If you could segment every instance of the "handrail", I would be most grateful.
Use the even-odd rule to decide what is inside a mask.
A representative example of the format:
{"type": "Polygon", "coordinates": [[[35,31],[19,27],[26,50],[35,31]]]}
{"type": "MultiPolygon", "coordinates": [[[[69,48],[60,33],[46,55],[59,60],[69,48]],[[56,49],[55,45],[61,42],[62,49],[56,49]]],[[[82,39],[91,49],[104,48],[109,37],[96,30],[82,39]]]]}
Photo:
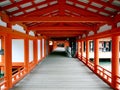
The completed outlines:
{"type": "Polygon", "coordinates": [[[3,78],[0,78],[0,90],[5,90],[6,86],[6,82],[5,77],[1,77],[3,78]]]}
{"type": "Polygon", "coordinates": [[[97,66],[97,74],[106,82],[110,85],[111,85],[112,77],[111,76],[111,72],[102,67],[98,65],[97,66]]]}
{"type": "MultiPolygon", "coordinates": [[[[107,83],[111,86],[112,79],[111,74],[111,72],[102,67],[98,65],[97,66],[97,73],[95,73],[107,83]]],[[[87,58],[84,57],[84,56],[80,56],[77,58],[82,59],[81,61],[86,65],[94,72],[95,72],[94,67],[95,67],[93,63],[88,60],[88,63],[86,63],[87,58]]],[[[119,81],[116,81],[120,86],[120,77],[116,77],[119,79],[119,81]]]]}
{"type": "Polygon", "coordinates": [[[120,76],[116,76],[116,77],[117,89],[120,90],[120,76]]]}
{"type": "Polygon", "coordinates": [[[26,72],[24,68],[22,67],[12,72],[13,76],[12,74],[12,84],[14,85],[15,84],[20,80],[26,75],[26,72]]]}
{"type": "Polygon", "coordinates": [[[13,71],[12,74],[12,75],[23,69],[23,67],[22,67],[18,68],[18,69],[13,71]]]}
{"type": "Polygon", "coordinates": [[[94,64],[91,62],[89,60],[87,65],[93,72],[94,70],[94,64]]]}

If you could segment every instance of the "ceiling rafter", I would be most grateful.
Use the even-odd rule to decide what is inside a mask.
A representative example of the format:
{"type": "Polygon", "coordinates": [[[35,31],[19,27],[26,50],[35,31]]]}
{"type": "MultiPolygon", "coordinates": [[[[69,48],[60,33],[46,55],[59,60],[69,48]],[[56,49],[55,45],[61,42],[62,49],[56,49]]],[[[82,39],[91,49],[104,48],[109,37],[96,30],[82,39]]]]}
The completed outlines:
{"type": "Polygon", "coordinates": [[[59,14],[60,16],[64,16],[65,12],[65,7],[64,9],[65,1],[66,0],[58,0],[59,8],[59,14]]]}
{"type": "Polygon", "coordinates": [[[102,15],[93,13],[94,12],[87,11],[81,8],[81,9],[78,8],[74,6],[68,5],[66,5],[65,8],[70,11],[78,12],[78,14],[82,14],[83,16],[85,15],[92,16],[96,16],[98,17],[109,18],[102,15]]]}

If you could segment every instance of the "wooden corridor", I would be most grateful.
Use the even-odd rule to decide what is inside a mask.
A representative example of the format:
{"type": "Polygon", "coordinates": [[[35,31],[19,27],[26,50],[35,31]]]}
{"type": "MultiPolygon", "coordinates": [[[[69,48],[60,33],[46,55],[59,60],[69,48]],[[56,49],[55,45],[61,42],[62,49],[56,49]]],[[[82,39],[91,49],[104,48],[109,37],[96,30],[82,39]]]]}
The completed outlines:
{"type": "Polygon", "coordinates": [[[38,64],[36,68],[22,80],[14,86],[11,90],[113,90],[105,83],[99,78],[90,70],[81,62],[78,59],[72,58],[67,57],[65,52],[63,50],[61,51],[55,51],[48,56],[43,62],[38,64]]]}

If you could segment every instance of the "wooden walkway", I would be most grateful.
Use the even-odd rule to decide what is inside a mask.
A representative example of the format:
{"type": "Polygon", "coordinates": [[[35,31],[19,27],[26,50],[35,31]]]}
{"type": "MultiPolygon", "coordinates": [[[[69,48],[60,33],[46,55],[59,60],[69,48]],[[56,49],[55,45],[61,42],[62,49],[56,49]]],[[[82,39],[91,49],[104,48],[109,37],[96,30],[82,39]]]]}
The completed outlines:
{"type": "Polygon", "coordinates": [[[113,90],[105,83],[100,79],[81,62],[77,59],[73,58],[70,58],[66,57],[66,53],[63,51],[55,51],[45,59],[42,63],[38,64],[38,66],[28,75],[22,80],[14,86],[11,90],[113,90]]]}

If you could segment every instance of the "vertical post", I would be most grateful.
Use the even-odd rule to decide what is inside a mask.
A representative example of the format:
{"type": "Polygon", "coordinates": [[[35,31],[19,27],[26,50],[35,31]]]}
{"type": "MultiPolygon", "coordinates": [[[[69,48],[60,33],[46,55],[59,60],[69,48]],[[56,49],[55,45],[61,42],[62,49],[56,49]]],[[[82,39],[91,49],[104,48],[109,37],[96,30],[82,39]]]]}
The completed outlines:
{"type": "Polygon", "coordinates": [[[46,57],[46,39],[44,37],[44,57],[46,57]]]}
{"type": "Polygon", "coordinates": [[[30,39],[26,38],[24,40],[24,65],[26,72],[29,72],[29,40],[30,39]]]}
{"type": "Polygon", "coordinates": [[[81,41],[81,59],[82,61],[83,51],[83,41],[81,41]]]}
{"type": "Polygon", "coordinates": [[[89,56],[89,40],[86,40],[86,64],[88,64],[89,56]]]}
{"type": "MultiPolygon", "coordinates": [[[[5,46],[4,43],[5,45],[4,41],[4,37],[2,37],[1,40],[2,45],[1,46],[3,50],[5,50],[5,46]]],[[[1,55],[1,63],[4,64],[5,63],[5,59],[4,55],[1,55]]],[[[4,74],[4,66],[2,66],[1,69],[1,73],[4,74]]]]}
{"type": "Polygon", "coordinates": [[[78,49],[77,47],[78,50],[77,52],[78,54],[77,53],[78,57],[79,59],[80,47],[80,41],[78,39],[78,49]]]}
{"type": "Polygon", "coordinates": [[[12,87],[12,41],[10,36],[8,35],[6,36],[5,37],[5,43],[4,41],[5,45],[5,51],[4,56],[5,54],[5,74],[7,85],[6,83],[7,89],[8,89],[12,87]]]}
{"type": "Polygon", "coordinates": [[[33,53],[34,51],[34,60],[35,66],[38,62],[38,46],[37,39],[36,39],[34,40],[33,41],[33,48],[34,46],[33,51],[34,49],[33,53]]]}
{"type": "Polygon", "coordinates": [[[41,55],[40,56],[42,61],[43,56],[42,58],[42,47],[43,49],[42,44],[42,38],[39,40],[41,41],[40,46],[40,51],[41,49],[40,53],[41,55]]]}
{"type": "Polygon", "coordinates": [[[116,77],[117,76],[119,75],[119,36],[112,36],[112,84],[113,88],[117,88],[116,77]]]}
{"type": "Polygon", "coordinates": [[[97,73],[97,67],[99,64],[99,41],[100,40],[96,39],[94,41],[94,65],[95,73],[97,73]]]}

